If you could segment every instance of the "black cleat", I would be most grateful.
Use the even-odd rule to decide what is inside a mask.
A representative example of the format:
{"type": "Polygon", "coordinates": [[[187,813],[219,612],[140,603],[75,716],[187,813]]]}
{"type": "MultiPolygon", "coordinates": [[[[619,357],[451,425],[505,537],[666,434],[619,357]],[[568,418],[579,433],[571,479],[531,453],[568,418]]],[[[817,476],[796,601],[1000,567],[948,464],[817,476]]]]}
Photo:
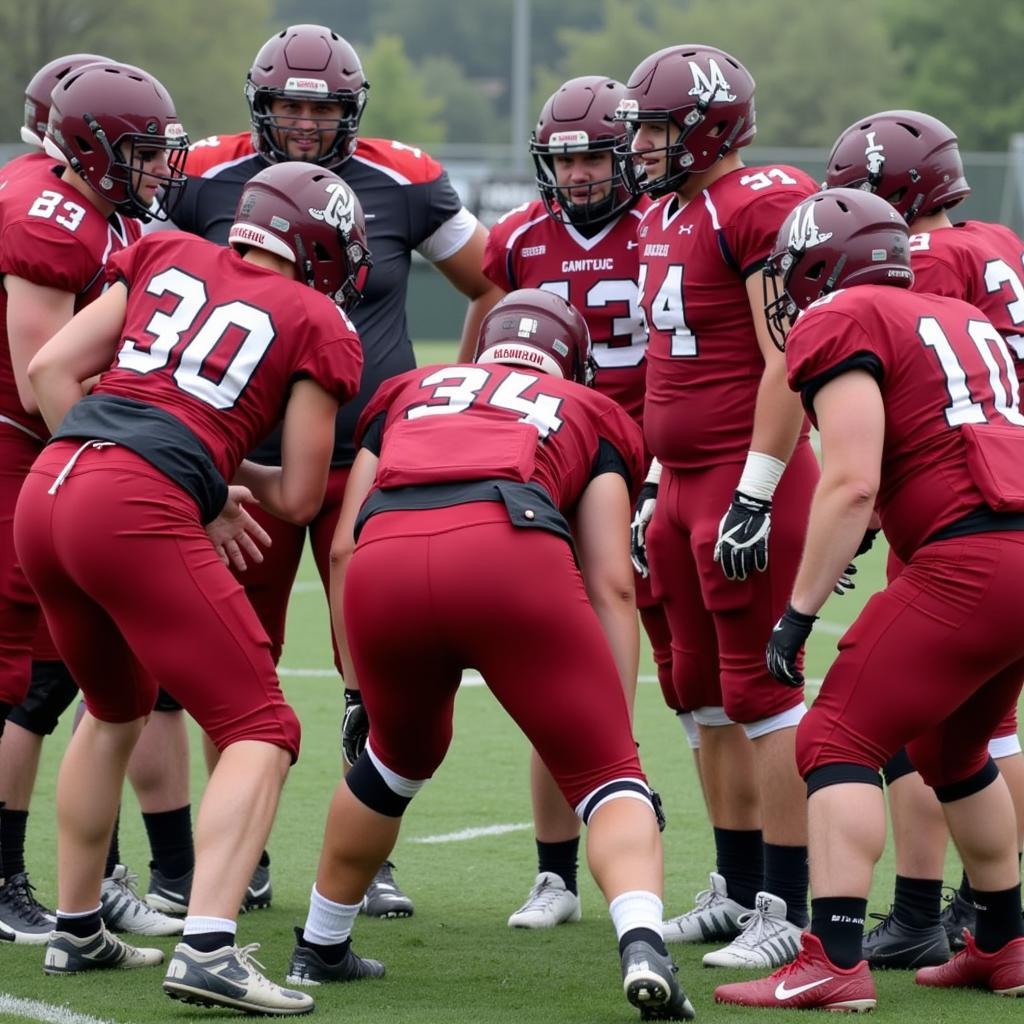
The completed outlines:
{"type": "Polygon", "coordinates": [[[977,917],[977,911],[972,903],[964,899],[958,890],[953,890],[951,895],[947,897],[947,906],[943,909],[940,920],[948,938],[949,945],[952,951],[956,952],[965,948],[963,933],[964,928],[969,929],[972,935],[976,933],[977,917]]]}
{"type": "Polygon", "coordinates": [[[395,866],[391,861],[385,860],[371,881],[363,900],[362,911],[366,916],[381,918],[402,918],[411,916],[414,912],[413,902],[399,887],[394,878],[393,871],[395,866]]]}
{"type": "Polygon", "coordinates": [[[295,927],[296,945],[293,951],[285,981],[291,985],[312,986],[333,982],[348,982],[381,977],[385,974],[384,965],[378,961],[359,957],[350,946],[341,962],[337,964],[329,964],[323,960],[316,950],[301,942],[303,929],[295,927]]]}
{"type": "Polygon", "coordinates": [[[270,907],[272,900],[272,886],[268,861],[268,865],[258,864],[254,870],[244,895],[240,913],[245,913],[270,907]]]}
{"type": "Polygon", "coordinates": [[[678,969],[669,956],[660,954],[647,941],[639,940],[628,944],[621,956],[623,990],[629,1002],[640,1010],[642,1020],[692,1020],[695,1015],[694,1009],[676,980],[678,969]]]}
{"type": "Polygon", "coordinates": [[[951,956],[950,945],[945,931],[941,924],[920,928],[907,925],[898,920],[891,910],[887,915],[871,914],[881,922],[864,935],[862,953],[871,968],[892,968],[913,969],[945,963],[951,956]]]}

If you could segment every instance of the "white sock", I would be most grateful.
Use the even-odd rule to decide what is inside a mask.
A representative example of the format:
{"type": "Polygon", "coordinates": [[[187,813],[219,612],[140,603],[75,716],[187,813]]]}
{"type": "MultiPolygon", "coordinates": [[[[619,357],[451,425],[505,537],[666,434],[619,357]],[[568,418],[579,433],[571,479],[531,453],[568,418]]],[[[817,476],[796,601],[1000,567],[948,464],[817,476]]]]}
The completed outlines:
{"type": "Polygon", "coordinates": [[[219,932],[227,932],[234,937],[237,931],[237,923],[233,920],[214,917],[192,916],[186,916],[184,924],[183,936],[219,932]]]}
{"type": "Polygon", "coordinates": [[[362,901],[352,905],[337,903],[321,895],[314,884],[311,893],[309,909],[302,937],[308,942],[320,945],[339,945],[350,937],[355,919],[362,905],[362,901]]]}
{"type": "Polygon", "coordinates": [[[649,929],[661,936],[663,909],[663,901],[651,891],[636,890],[623,893],[613,899],[609,905],[609,911],[619,940],[628,931],[639,928],[649,929]]]}

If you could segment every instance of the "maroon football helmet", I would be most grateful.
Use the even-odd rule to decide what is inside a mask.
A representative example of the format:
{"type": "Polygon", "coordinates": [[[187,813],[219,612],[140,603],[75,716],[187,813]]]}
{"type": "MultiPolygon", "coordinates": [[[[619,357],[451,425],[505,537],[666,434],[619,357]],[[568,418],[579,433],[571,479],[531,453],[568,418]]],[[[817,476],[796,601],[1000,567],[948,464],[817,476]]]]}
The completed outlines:
{"type": "Polygon", "coordinates": [[[595,368],[591,352],[591,338],[586,322],[576,309],[559,296],[546,290],[529,288],[510,292],[495,305],[482,321],[477,342],[476,361],[480,363],[495,362],[523,366],[589,386],[593,384],[595,368]]]}
{"type": "Polygon", "coordinates": [[[242,192],[228,239],[230,244],[243,251],[249,247],[261,248],[296,264],[298,279],[333,299],[343,309],[350,312],[361,298],[372,262],[368,248],[364,215],[355,193],[332,171],[311,163],[291,161],[272,165],[250,179],[242,192]]]}
{"type": "Polygon", "coordinates": [[[891,203],[910,225],[916,218],[954,206],[968,196],[971,190],[964,176],[956,135],[941,121],[929,115],[914,111],[895,110],[882,112],[854,123],[839,136],[828,159],[825,186],[858,188],[876,193],[891,203]]]}
{"type": "Polygon", "coordinates": [[[627,130],[624,122],[615,120],[615,113],[626,87],[613,79],[601,76],[584,76],[567,81],[545,103],[530,141],[530,148],[536,171],[536,182],[548,213],[557,221],[577,225],[599,225],[609,220],[635,201],[623,179],[620,165],[614,155],[615,148],[624,142],[627,130]],[[610,155],[611,177],[589,183],[586,201],[573,202],[567,189],[558,188],[554,156],[580,152],[606,152],[610,155]],[[594,190],[603,187],[610,189],[605,197],[593,199],[594,190]]]}
{"type": "Polygon", "coordinates": [[[176,114],[172,98],[157,79],[137,67],[113,62],[90,63],[66,75],[53,90],[44,146],[50,154],[66,161],[98,195],[110,202],[124,214],[145,221],[153,218],[165,221],[179,198],[186,179],[182,169],[187,155],[188,137],[176,114]],[[148,154],[167,150],[168,174],[151,176],[160,182],[161,194],[152,207],[143,202],[134,190],[132,178],[148,154]]]}
{"type": "Polygon", "coordinates": [[[47,63],[34,74],[25,89],[25,112],[24,123],[21,129],[21,139],[25,144],[41,148],[49,116],[51,94],[54,88],[71,72],[89,63],[100,62],[109,62],[109,58],[93,54],[79,53],[59,57],[47,63]]]}
{"type": "Polygon", "coordinates": [[[274,98],[338,102],[341,108],[340,116],[324,123],[322,130],[337,130],[333,143],[316,162],[326,167],[335,167],[350,156],[355,149],[358,129],[369,87],[356,51],[347,41],[327,27],[309,24],[301,24],[288,27],[268,40],[258,53],[248,74],[245,91],[250,110],[253,148],[271,162],[290,159],[277,140],[279,126],[270,108],[274,98]]]}
{"type": "Polygon", "coordinates": [[[679,188],[690,175],[705,172],[730,151],[749,145],[755,135],[754,80],[744,66],[729,54],[714,47],[698,44],[667,47],[651,55],[639,64],[630,77],[616,116],[630,128],[626,141],[617,151],[626,181],[634,194],[649,193],[658,197],[679,188]],[[643,123],[665,123],[669,140],[662,152],[667,160],[664,174],[649,180],[634,161],[631,144],[638,124],[643,123]]]}
{"type": "Polygon", "coordinates": [[[800,202],[783,223],[763,270],[765,313],[770,334],[777,347],[784,350],[786,326],[792,326],[799,312],[816,300],[839,289],[866,284],[880,284],[909,288],[913,282],[909,251],[909,228],[900,214],[883,198],[858,189],[839,188],[822,191],[800,202]]]}

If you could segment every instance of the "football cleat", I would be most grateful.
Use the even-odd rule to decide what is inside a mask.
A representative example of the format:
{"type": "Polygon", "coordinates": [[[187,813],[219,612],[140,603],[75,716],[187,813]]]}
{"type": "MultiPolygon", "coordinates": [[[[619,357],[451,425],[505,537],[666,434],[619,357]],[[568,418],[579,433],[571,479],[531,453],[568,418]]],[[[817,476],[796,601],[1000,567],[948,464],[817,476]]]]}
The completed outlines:
{"type": "Polygon", "coordinates": [[[695,1015],[693,1007],[676,980],[677,967],[669,956],[660,954],[647,941],[639,940],[628,944],[621,954],[621,964],[624,994],[629,1002],[641,1011],[641,1020],[691,1020],[695,1015]]]}
{"type": "Polygon", "coordinates": [[[101,893],[101,916],[108,929],[117,932],[126,932],[151,936],[163,936],[181,934],[185,925],[181,919],[170,917],[153,909],[140,899],[135,888],[138,876],[121,864],[117,864],[111,876],[102,880],[101,893]]]}
{"type": "Polygon", "coordinates": [[[946,896],[947,904],[943,910],[940,919],[942,925],[946,933],[951,950],[956,951],[964,948],[963,931],[967,928],[973,935],[976,930],[977,912],[972,902],[964,898],[958,890],[950,890],[951,894],[946,896]]]}
{"type": "Polygon", "coordinates": [[[578,895],[568,891],[561,876],[551,872],[540,872],[525,902],[508,919],[508,926],[515,928],[550,928],[562,923],[577,922],[581,919],[581,903],[578,895]]]}
{"type": "Polygon", "coordinates": [[[977,988],[986,989],[1000,996],[1024,997],[1024,938],[1013,939],[995,953],[985,953],[978,949],[970,932],[964,932],[964,948],[946,963],[939,966],[921,968],[917,973],[915,979],[918,985],[946,988],[977,988]]]}
{"type": "Polygon", "coordinates": [[[738,936],[743,927],[738,923],[742,915],[750,915],[751,909],[743,906],[728,896],[726,879],[716,871],[709,874],[709,888],[697,894],[694,908],[662,923],[663,940],[667,943],[696,943],[729,941],[738,936]]]}
{"type": "Polygon", "coordinates": [[[333,982],[347,982],[382,977],[385,973],[384,965],[379,961],[360,957],[349,947],[343,959],[337,964],[327,963],[315,949],[301,943],[303,931],[300,927],[295,928],[296,941],[285,980],[290,984],[305,986],[313,986],[333,982]]]}
{"type": "Polygon", "coordinates": [[[769,893],[760,892],[756,895],[755,908],[740,917],[739,923],[743,930],[730,945],[706,954],[702,960],[704,967],[719,967],[761,969],[774,969],[793,960],[799,953],[802,928],[788,921],[786,917],[787,906],[784,900],[769,893]]]}
{"type": "Polygon", "coordinates": [[[398,886],[393,877],[394,864],[390,860],[385,860],[373,878],[363,899],[362,912],[368,916],[380,918],[402,918],[411,916],[414,911],[413,902],[398,886]]]}
{"type": "Polygon", "coordinates": [[[763,1008],[798,1009],[815,1009],[846,1012],[864,1012],[874,1009],[877,1001],[875,988],[867,962],[862,960],[853,968],[843,969],[836,966],[829,960],[817,936],[803,932],[801,951],[795,960],[783,966],[767,977],[752,981],[732,983],[718,986],[715,991],[715,1002],[720,1003],[763,1008]]]}
{"type": "Polygon", "coordinates": [[[272,901],[272,886],[268,861],[266,865],[258,863],[254,870],[244,896],[240,913],[269,908],[272,901]]]}
{"type": "Polygon", "coordinates": [[[134,947],[124,942],[101,925],[100,931],[83,939],[66,932],[52,931],[46,947],[43,972],[53,975],[65,975],[100,969],[131,969],[161,964],[165,956],[160,949],[134,947]]]}
{"type": "Polygon", "coordinates": [[[19,944],[41,945],[47,942],[55,924],[55,916],[38,902],[33,895],[34,888],[30,882],[26,873],[20,872],[7,879],[0,887],[0,941],[9,941],[19,944]]]}
{"type": "Polygon", "coordinates": [[[870,915],[881,922],[863,936],[862,955],[872,968],[918,968],[945,963],[951,955],[946,933],[941,924],[920,928],[902,924],[891,911],[887,915],[876,914],[870,915]]]}
{"type": "Polygon", "coordinates": [[[259,947],[258,943],[241,947],[227,946],[211,952],[201,952],[183,942],[176,946],[163,983],[163,990],[169,997],[183,1002],[205,1006],[234,1008],[249,1014],[272,1016],[306,1014],[314,1009],[314,1001],[308,994],[284,988],[272,982],[261,973],[264,968],[251,956],[259,947]]]}
{"type": "Polygon", "coordinates": [[[190,897],[193,874],[192,870],[179,877],[167,877],[151,863],[149,886],[145,898],[146,905],[166,915],[180,916],[186,914],[190,897]]]}

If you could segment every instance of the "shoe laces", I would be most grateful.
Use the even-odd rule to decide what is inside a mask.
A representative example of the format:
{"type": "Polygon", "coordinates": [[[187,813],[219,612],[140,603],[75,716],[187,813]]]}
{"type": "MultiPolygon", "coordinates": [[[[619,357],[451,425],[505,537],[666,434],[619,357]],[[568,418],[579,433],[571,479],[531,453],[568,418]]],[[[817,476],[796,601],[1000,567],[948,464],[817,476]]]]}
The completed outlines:
{"type": "Polygon", "coordinates": [[[35,888],[24,873],[20,873],[11,877],[0,889],[0,901],[6,903],[34,924],[45,924],[47,920],[44,908],[32,894],[35,888]]]}
{"type": "Polygon", "coordinates": [[[566,890],[561,890],[551,885],[550,881],[546,878],[532,888],[525,906],[533,908],[550,909],[566,890]]]}
{"type": "Polygon", "coordinates": [[[720,902],[722,898],[719,893],[710,888],[701,891],[696,895],[694,908],[678,916],[683,919],[694,917],[714,907],[716,903],[720,902]]]}
{"type": "Polygon", "coordinates": [[[395,888],[393,873],[394,864],[388,860],[385,860],[376,874],[373,880],[373,884],[385,884],[395,888]]]}
{"type": "Polygon", "coordinates": [[[236,952],[237,960],[245,967],[250,969],[255,968],[261,973],[266,970],[263,964],[256,959],[253,954],[260,949],[260,943],[251,943],[244,946],[237,947],[236,952]]]}
{"type": "Polygon", "coordinates": [[[873,912],[869,914],[869,917],[880,922],[865,933],[864,939],[888,931],[890,925],[894,919],[894,911],[891,906],[889,910],[886,914],[873,912]]]}
{"type": "Polygon", "coordinates": [[[778,919],[772,917],[758,909],[754,909],[738,916],[737,922],[742,930],[734,941],[734,945],[744,948],[756,948],[766,939],[780,931],[778,919]]]}
{"type": "Polygon", "coordinates": [[[770,975],[771,980],[780,980],[805,970],[807,966],[807,955],[802,947],[794,960],[783,964],[770,975]]]}
{"type": "Polygon", "coordinates": [[[136,887],[139,879],[138,873],[125,868],[123,876],[119,877],[112,877],[107,880],[111,882],[128,893],[134,900],[139,900],[136,887]]]}

